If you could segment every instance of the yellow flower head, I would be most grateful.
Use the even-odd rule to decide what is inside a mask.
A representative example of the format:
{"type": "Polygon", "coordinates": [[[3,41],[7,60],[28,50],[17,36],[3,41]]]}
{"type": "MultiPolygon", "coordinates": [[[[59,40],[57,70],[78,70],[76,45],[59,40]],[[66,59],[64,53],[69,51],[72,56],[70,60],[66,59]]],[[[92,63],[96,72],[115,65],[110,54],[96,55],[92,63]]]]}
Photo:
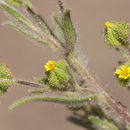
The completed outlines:
{"type": "Polygon", "coordinates": [[[108,29],[109,28],[111,27],[111,23],[110,22],[106,22],[105,25],[108,29]]]}
{"type": "Polygon", "coordinates": [[[55,61],[48,61],[44,67],[45,67],[47,71],[50,71],[54,69],[56,64],[55,65],[55,61]]]}
{"type": "Polygon", "coordinates": [[[125,65],[124,65],[120,68],[122,69],[116,69],[115,75],[116,74],[117,74],[119,78],[124,79],[128,79],[130,76],[130,67],[128,67],[125,65]]]}

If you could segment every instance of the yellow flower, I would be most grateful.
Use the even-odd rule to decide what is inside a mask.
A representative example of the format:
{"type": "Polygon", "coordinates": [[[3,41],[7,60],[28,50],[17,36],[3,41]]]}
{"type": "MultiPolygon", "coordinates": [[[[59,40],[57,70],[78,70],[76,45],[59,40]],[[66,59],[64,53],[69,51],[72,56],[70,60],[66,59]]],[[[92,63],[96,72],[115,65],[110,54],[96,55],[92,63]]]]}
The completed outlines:
{"type": "Polygon", "coordinates": [[[128,67],[125,65],[124,65],[120,68],[122,69],[116,69],[115,75],[116,74],[117,74],[119,78],[124,79],[128,79],[130,76],[130,67],[128,67]]]}
{"type": "Polygon", "coordinates": [[[105,25],[108,29],[109,28],[111,27],[111,23],[110,22],[106,22],[105,25]]]}
{"type": "Polygon", "coordinates": [[[56,64],[55,65],[55,61],[48,61],[44,67],[45,67],[47,71],[50,71],[54,69],[56,64]]]}

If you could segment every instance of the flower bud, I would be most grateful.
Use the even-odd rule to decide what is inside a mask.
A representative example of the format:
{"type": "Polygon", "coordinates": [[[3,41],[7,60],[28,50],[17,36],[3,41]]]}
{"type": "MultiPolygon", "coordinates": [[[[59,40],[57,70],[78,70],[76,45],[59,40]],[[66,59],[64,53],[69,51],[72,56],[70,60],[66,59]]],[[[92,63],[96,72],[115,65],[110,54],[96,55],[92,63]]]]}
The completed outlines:
{"type": "Polygon", "coordinates": [[[8,69],[6,65],[2,64],[0,64],[0,78],[5,79],[11,79],[12,77],[10,70],[8,69]]]}
{"type": "Polygon", "coordinates": [[[17,83],[16,82],[16,81],[12,79],[12,76],[10,70],[5,66],[7,65],[1,64],[0,65],[0,95],[1,95],[6,92],[9,86],[17,83]]]}
{"type": "Polygon", "coordinates": [[[129,27],[128,23],[125,22],[115,23],[106,22],[105,25],[106,26],[105,31],[105,38],[108,45],[112,47],[116,47],[115,48],[119,46],[123,46],[128,47],[129,43],[128,39],[129,31],[129,27]]]}
{"type": "Polygon", "coordinates": [[[45,65],[46,71],[47,69],[46,73],[46,77],[48,80],[48,82],[51,87],[58,88],[58,89],[65,88],[69,86],[69,81],[71,80],[70,78],[70,74],[68,70],[69,70],[69,68],[66,62],[64,61],[66,60],[60,60],[60,62],[59,60],[56,64],[55,61],[52,61],[54,62],[50,61],[45,65]]]}
{"type": "Polygon", "coordinates": [[[62,88],[66,86],[67,86],[68,80],[68,75],[65,70],[66,66],[67,65],[65,61],[61,60],[57,62],[55,67],[50,73],[49,80],[49,84],[54,87],[62,88]]]}

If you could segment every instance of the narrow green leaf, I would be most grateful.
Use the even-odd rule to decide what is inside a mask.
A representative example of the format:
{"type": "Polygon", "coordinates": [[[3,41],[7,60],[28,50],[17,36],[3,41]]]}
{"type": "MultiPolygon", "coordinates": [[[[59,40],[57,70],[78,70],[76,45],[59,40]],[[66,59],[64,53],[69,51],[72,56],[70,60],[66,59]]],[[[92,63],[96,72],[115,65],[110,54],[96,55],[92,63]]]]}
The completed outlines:
{"type": "Polygon", "coordinates": [[[9,5],[5,3],[5,4],[2,2],[0,2],[0,4],[4,9],[7,13],[8,13],[18,21],[23,24],[35,31],[37,31],[37,28],[26,18],[20,13],[19,12],[19,11],[9,5]]]}
{"type": "Polygon", "coordinates": [[[54,19],[56,23],[60,26],[60,28],[64,30],[64,27],[62,23],[57,16],[54,16],[54,19]]]}
{"type": "Polygon", "coordinates": [[[65,43],[66,44],[64,33],[63,25],[62,24],[59,20],[57,16],[54,16],[53,30],[54,34],[55,34],[56,38],[58,41],[62,46],[63,47],[65,48],[66,47],[65,43]]]}
{"type": "Polygon", "coordinates": [[[40,38],[25,30],[19,26],[11,22],[5,22],[4,25],[8,25],[14,28],[18,31],[21,32],[28,37],[37,41],[46,45],[51,46],[51,42],[50,44],[49,42],[44,40],[40,38]]]}
{"type": "Polygon", "coordinates": [[[93,123],[94,127],[95,125],[98,129],[103,130],[119,130],[114,124],[112,121],[104,120],[102,120],[95,116],[91,116],[87,118],[93,123]]]}
{"type": "Polygon", "coordinates": [[[27,4],[26,6],[27,10],[29,13],[35,20],[41,28],[45,34],[46,33],[48,35],[50,35],[50,30],[47,24],[43,18],[41,16],[34,12],[32,8],[30,8],[27,4]]]}
{"type": "Polygon", "coordinates": [[[42,89],[36,90],[32,90],[29,92],[34,93],[41,93],[50,92],[51,90],[51,88],[44,88],[42,89]]]}
{"type": "Polygon", "coordinates": [[[21,1],[23,0],[5,0],[7,3],[12,5],[16,7],[17,7],[21,6],[23,2],[21,1]]]}
{"type": "Polygon", "coordinates": [[[11,110],[25,103],[27,103],[33,101],[46,101],[50,102],[63,103],[72,103],[83,102],[88,101],[96,97],[98,95],[90,95],[90,96],[79,98],[68,98],[54,97],[50,97],[36,96],[25,97],[21,99],[20,99],[11,105],[10,108],[11,110]]]}
{"type": "Polygon", "coordinates": [[[71,20],[70,13],[70,9],[67,9],[64,14],[64,28],[65,34],[68,44],[68,49],[69,51],[73,51],[74,47],[74,43],[76,42],[77,38],[77,36],[75,28],[71,20]]]}

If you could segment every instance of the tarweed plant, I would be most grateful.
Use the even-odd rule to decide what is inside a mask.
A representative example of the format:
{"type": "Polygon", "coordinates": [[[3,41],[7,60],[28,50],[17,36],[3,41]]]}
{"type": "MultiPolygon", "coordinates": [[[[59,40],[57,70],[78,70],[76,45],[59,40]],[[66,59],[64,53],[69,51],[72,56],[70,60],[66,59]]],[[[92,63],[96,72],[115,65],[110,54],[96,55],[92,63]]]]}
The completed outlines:
{"type": "MultiPolygon", "coordinates": [[[[83,64],[80,62],[79,57],[76,52],[75,45],[77,41],[77,32],[71,18],[71,9],[65,8],[61,0],[57,0],[60,10],[61,17],[53,16],[53,30],[46,22],[35,10],[33,4],[28,0],[0,0],[0,6],[11,18],[10,20],[3,23],[5,25],[12,26],[11,27],[25,35],[25,36],[38,42],[55,50],[55,53],[61,54],[62,59],[55,61],[53,59],[49,59],[47,63],[43,67],[44,76],[35,78],[34,82],[23,80],[13,76],[7,66],[3,64],[0,64],[0,95],[3,95],[8,89],[10,87],[14,85],[22,85],[29,86],[36,89],[34,89],[28,92],[33,94],[31,96],[23,97],[12,104],[9,108],[11,110],[25,103],[36,101],[43,101],[50,102],[61,103],[67,106],[69,110],[73,112],[75,120],[78,117],[86,126],[88,129],[109,130],[130,130],[130,114],[124,110],[124,108],[117,103],[113,99],[97,82],[92,76],[83,64]],[[25,10],[28,15],[25,16],[21,11],[22,9],[25,10]],[[82,110],[84,114],[80,114],[82,110]]],[[[129,88],[130,84],[130,44],[129,42],[130,24],[126,22],[111,22],[107,21],[105,24],[104,35],[106,43],[112,48],[119,52],[125,60],[125,62],[119,65],[113,74],[119,81],[120,85],[125,88],[129,88]]]]}

